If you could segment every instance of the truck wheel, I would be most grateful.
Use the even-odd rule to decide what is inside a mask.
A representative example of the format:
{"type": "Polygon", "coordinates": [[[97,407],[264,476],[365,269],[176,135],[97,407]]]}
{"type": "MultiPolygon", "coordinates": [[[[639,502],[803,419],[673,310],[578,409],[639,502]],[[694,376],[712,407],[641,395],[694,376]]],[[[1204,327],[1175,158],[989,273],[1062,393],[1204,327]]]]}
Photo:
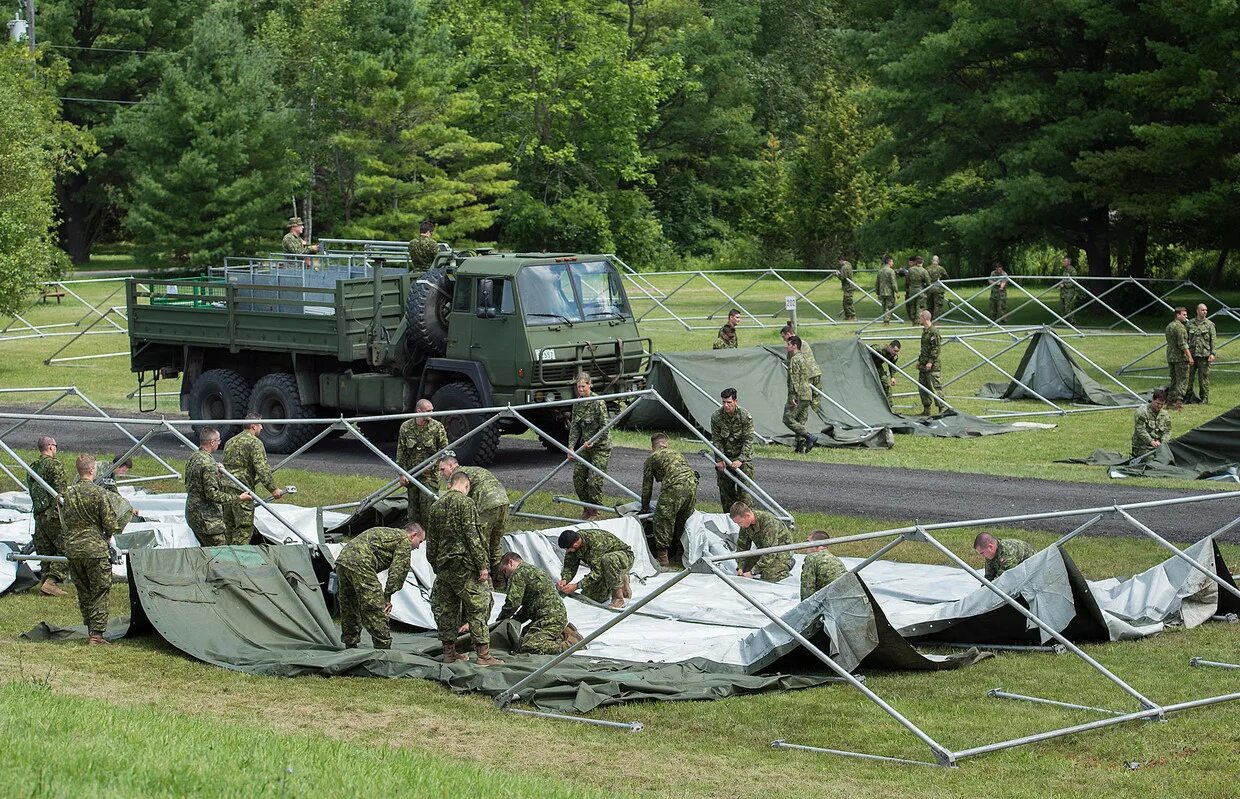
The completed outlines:
{"type": "MultiPolygon", "coordinates": [[[[492,463],[499,445],[499,431],[495,423],[455,448],[456,456],[462,465],[487,466],[492,463]]],[[[436,411],[467,410],[482,407],[481,397],[471,383],[455,382],[444,385],[433,394],[431,400],[436,411]]],[[[437,417],[446,429],[448,440],[453,442],[487,420],[490,415],[461,413],[437,417]]]]}
{"type": "MultiPolygon", "coordinates": [[[[295,377],[288,373],[273,373],[260,378],[254,386],[250,396],[248,410],[264,418],[281,419],[314,418],[314,411],[301,403],[295,377]]],[[[269,452],[285,454],[293,452],[311,439],[322,429],[317,426],[306,424],[271,424],[264,422],[260,437],[269,452]]]]}
{"type": "MultiPolygon", "coordinates": [[[[559,408],[544,416],[535,416],[530,419],[535,424],[544,432],[552,436],[563,445],[568,446],[568,440],[571,417],[571,412],[567,413],[559,408]]],[[[548,451],[562,454],[561,450],[539,435],[540,442],[548,451]]]]}
{"type": "Polygon", "coordinates": [[[446,350],[448,322],[452,298],[451,285],[445,268],[430,270],[416,277],[410,287],[406,303],[409,343],[431,355],[442,355],[446,350]]]}
{"type": "MultiPolygon", "coordinates": [[[[219,419],[242,419],[246,413],[251,393],[250,383],[236,370],[220,368],[206,371],[195,380],[188,397],[190,419],[207,421],[219,419]]],[[[227,425],[219,427],[222,442],[241,432],[241,425],[227,425]]],[[[202,428],[211,425],[195,425],[193,429],[197,435],[202,428]]]]}

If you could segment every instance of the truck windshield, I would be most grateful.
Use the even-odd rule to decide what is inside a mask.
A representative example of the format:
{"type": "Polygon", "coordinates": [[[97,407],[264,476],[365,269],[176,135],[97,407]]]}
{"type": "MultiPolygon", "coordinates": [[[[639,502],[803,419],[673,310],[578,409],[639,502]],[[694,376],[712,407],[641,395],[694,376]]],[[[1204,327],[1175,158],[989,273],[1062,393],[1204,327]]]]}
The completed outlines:
{"type": "Polygon", "coordinates": [[[612,265],[606,261],[546,264],[525,267],[517,274],[518,286],[527,324],[554,324],[558,321],[576,322],[614,318],[630,318],[629,308],[617,273],[612,265]]]}

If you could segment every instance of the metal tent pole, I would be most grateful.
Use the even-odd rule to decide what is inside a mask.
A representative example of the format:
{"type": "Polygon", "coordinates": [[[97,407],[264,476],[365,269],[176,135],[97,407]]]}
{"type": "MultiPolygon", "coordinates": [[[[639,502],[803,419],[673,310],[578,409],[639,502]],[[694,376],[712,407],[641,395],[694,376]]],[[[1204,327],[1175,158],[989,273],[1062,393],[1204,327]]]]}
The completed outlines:
{"type": "MultiPolygon", "coordinates": [[[[57,388],[51,390],[57,390],[62,391],[57,397],[43,405],[33,412],[34,415],[39,415],[44,411],[55,405],[62,400],[72,392],[72,388],[67,388],[63,389],[57,388]]],[[[5,437],[31,421],[33,417],[31,417],[15,423],[0,433],[0,437],[5,437]]]]}
{"type": "MultiPolygon", "coordinates": [[[[708,312],[703,319],[713,319],[717,313],[730,306],[735,307],[749,317],[761,327],[767,326],[751,313],[736,299],[729,295],[702,272],[698,271],[695,275],[704,279],[729,301],[708,312]]],[[[770,270],[763,270],[735,296],[740,297],[751,288],[762,280],[770,270]]]]}
{"type": "Polygon", "coordinates": [[[518,715],[556,720],[567,721],[608,728],[621,729],[629,732],[638,733],[644,729],[644,725],[640,722],[620,722],[548,712],[523,710],[506,706],[503,711],[518,715]]]}
{"type": "Polygon", "coordinates": [[[524,424],[539,437],[550,443],[561,452],[567,455],[576,462],[586,466],[590,471],[601,476],[629,497],[636,499],[640,496],[596,466],[580,456],[574,451],[542,430],[517,411],[509,409],[513,416],[524,424]]]}
{"type": "Polygon", "coordinates": [[[1138,400],[1144,402],[1143,398],[1135,392],[1074,347],[1052,330],[1051,329],[1050,333],[1056,340],[1088,364],[1097,370],[1119,386],[1126,392],[1138,400]]]}
{"type": "Polygon", "coordinates": [[[1036,398],[1057,411],[1064,411],[1061,407],[1034,390],[1018,378],[1000,367],[966,341],[962,339],[956,339],[957,341],[995,369],[1010,379],[1019,386],[1031,394],[1036,398]]]}
{"type": "MultiPolygon", "coordinates": [[[[25,463],[9,445],[0,438],[0,448],[7,454],[14,459],[16,463],[50,495],[58,501],[63,501],[60,493],[43,479],[30,465],[25,463]]],[[[27,487],[19,482],[23,490],[27,487]]]]}
{"type": "Polygon", "coordinates": [[[1116,716],[1125,715],[1121,712],[1108,709],[1066,702],[1033,696],[1011,693],[996,688],[988,691],[986,696],[991,698],[1006,699],[1037,704],[1042,704],[1071,709],[1095,712],[1116,716]]]}
{"type": "Polygon", "coordinates": [[[1230,584],[1216,573],[1206,568],[1147,526],[1135,518],[1127,511],[1115,505],[1115,510],[1124,518],[1136,528],[1161,546],[1169,551],[1177,558],[1183,561],[1215,583],[1221,588],[1240,599],[1240,589],[1230,584]]]}
{"type": "MultiPolygon", "coordinates": [[[[102,418],[111,420],[114,427],[133,442],[137,442],[137,438],[99,406],[74,386],[70,391],[81,400],[81,401],[99,414],[102,418]]],[[[181,473],[148,447],[143,444],[143,451],[167,470],[166,477],[180,479],[181,473]]],[[[152,424],[149,419],[143,424],[152,424]]],[[[193,450],[198,448],[190,443],[193,450]]]]}
{"type": "MultiPolygon", "coordinates": [[[[660,363],[664,364],[668,369],[684,380],[693,388],[712,402],[717,406],[722,406],[719,400],[694,381],[668,360],[661,358],[660,363]]],[[[764,444],[771,444],[774,440],[761,435],[755,432],[755,437],[764,444]]],[[[663,404],[670,409],[666,402],[663,404]]]]}
{"type": "MultiPolygon", "coordinates": [[[[670,300],[672,296],[678,292],[686,285],[694,279],[695,275],[692,274],[669,293],[664,294],[663,298],[650,297],[651,301],[658,307],[670,314],[671,319],[655,319],[650,321],[654,322],[659,321],[670,321],[674,320],[680,323],[687,330],[692,327],[683,319],[665,305],[665,301],[670,300]]],[[[642,321],[654,309],[652,308],[635,318],[635,321],[642,321]]]]}
{"type": "Polygon", "coordinates": [[[296,450],[283,458],[275,465],[270,468],[274,472],[279,470],[321,441],[335,430],[343,430],[343,425],[329,425],[307,442],[296,450]]]}
{"type": "Polygon", "coordinates": [[[837,322],[833,317],[817,305],[813,301],[794,286],[775,270],[769,270],[772,275],[801,299],[805,301],[809,306],[819,313],[822,318],[831,323],[837,322]]]}
{"type": "MultiPolygon", "coordinates": [[[[943,383],[943,389],[961,379],[976,370],[990,362],[984,359],[983,361],[972,366],[943,383]]],[[[1000,357],[1016,347],[1028,342],[1032,334],[1028,334],[1006,346],[991,357],[996,358],[1000,357]]],[[[962,340],[962,336],[953,336],[954,339],[962,340]]]]}
{"type": "Polygon", "coordinates": [[[1198,657],[1194,657],[1189,660],[1189,665],[1193,667],[1198,667],[1202,666],[1220,668],[1230,670],[1240,670],[1240,664],[1235,664],[1231,663],[1208,660],[1198,657]]]}

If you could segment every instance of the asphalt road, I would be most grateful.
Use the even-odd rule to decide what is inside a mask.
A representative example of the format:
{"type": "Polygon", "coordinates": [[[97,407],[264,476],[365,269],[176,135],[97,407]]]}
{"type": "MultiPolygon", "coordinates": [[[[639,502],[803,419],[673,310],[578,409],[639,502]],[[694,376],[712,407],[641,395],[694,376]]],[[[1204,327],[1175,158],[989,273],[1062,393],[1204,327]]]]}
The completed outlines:
{"type": "MultiPolygon", "coordinates": [[[[1173,499],[1207,492],[1141,487],[1119,481],[1104,484],[1081,483],[987,475],[840,464],[806,463],[794,460],[760,459],[755,466],[758,482],[787,509],[886,519],[899,524],[946,522],[1173,499]]],[[[1137,511],[1132,514],[1168,539],[1184,542],[1194,541],[1240,516],[1240,493],[1233,498],[1137,511]]],[[[87,449],[101,455],[125,450],[130,441],[111,425],[82,422],[32,422],[3,438],[11,446],[33,448],[34,437],[44,431],[56,436],[64,453],[87,449]]],[[[511,489],[526,489],[538,481],[562,460],[534,441],[505,437],[491,470],[511,489]]],[[[391,476],[391,470],[356,440],[347,437],[325,441],[291,465],[328,473],[391,476]]],[[[640,492],[644,452],[616,447],[610,461],[609,473],[622,483],[640,492]]],[[[719,508],[712,465],[703,458],[690,458],[701,475],[699,507],[713,511],[719,508]]],[[[151,448],[179,468],[188,456],[188,448],[165,432],[151,439],[151,448]]],[[[1070,531],[1089,517],[1038,520],[1007,525],[1054,532],[1070,531]]],[[[1110,513],[1090,528],[1090,535],[1134,535],[1130,524],[1110,513]]],[[[546,490],[572,495],[571,470],[565,467],[545,486],[546,490]]],[[[1240,524],[1221,539],[1240,543],[1240,524]]],[[[967,455],[968,440],[959,441],[962,456],[967,455]]],[[[31,409],[0,406],[3,411],[25,411],[31,409]]],[[[384,444],[383,449],[393,455],[395,444],[384,444]]],[[[116,411],[117,415],[136,417],[137,413],[116,411]]],[[[66,408],[60,414],[78,414],[66,408]]],[[[273,464],[283,456],[270,456],[273,464]]]]}

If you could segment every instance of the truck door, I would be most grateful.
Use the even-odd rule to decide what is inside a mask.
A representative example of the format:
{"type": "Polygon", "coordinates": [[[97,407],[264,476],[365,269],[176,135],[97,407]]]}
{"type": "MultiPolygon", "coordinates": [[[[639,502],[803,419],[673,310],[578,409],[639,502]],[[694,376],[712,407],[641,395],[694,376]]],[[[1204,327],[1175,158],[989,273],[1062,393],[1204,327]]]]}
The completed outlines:
{"type": "MultiPolygon", "coordinates": [[[[483,363],[494,385],[512,385],[517,377],[508,373],[516,358],[516,349],[523,345],[520,322],[516,317],[513,282],[510,277],[472,278],[467,324],[458,326],[468,329],[469,342],[462,341],[457,345],[468,348],[468,359],[483,363]],[[489,293],[484,287],[489,283],[489,293]],[[488,298],[491,303],[483,305],[488,298]]],[[[456,297],[462,293],[458,284],[456,297]]]]}

